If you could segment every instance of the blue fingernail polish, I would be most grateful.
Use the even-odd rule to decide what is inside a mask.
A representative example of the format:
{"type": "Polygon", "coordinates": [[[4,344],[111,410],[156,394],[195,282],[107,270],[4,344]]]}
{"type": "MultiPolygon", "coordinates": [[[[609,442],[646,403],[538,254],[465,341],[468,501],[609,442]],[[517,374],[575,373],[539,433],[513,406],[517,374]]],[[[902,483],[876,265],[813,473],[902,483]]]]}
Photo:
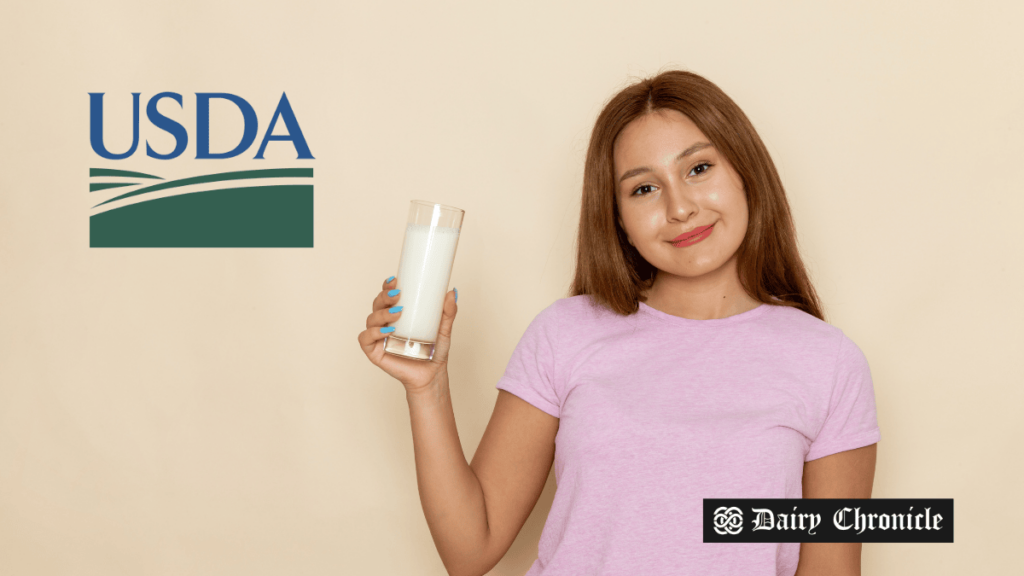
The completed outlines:
{"type": "Polygon", "coordinates": [[[386,281],[386,283],[390,283],[395,277],[396,276],[390,276],[386,281]]]}
{"type": "Polygon", "coordinates": [[[404,306],[395,306],[389,309],[389,313],[396,313],[402,310],[404,306]]]}
{"type": "Polygon", "coordinates": [[[457,288],[453,288],[455,295],[455,300],[457,303],[458,297],[458,293],[457,288]]]}
{"type": "Polygon", "coordinates": [[[394,331],[396,327],[384,327],[380,328],[381,333],[389,333],[394,331]]]}
{"type": "Polygon", "coordinates": [[[395,296],[396,295],[400,292],[400,289],[393,289],[388,292],[388,296],[391,297],[395,296]]]}

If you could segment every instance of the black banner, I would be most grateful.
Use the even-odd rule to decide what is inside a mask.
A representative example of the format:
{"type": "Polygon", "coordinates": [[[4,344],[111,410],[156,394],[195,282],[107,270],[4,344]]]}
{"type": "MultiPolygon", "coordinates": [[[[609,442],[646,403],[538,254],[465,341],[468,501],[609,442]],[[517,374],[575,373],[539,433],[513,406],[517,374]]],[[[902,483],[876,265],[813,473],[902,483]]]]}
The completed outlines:
{"type": "Polygon", "coordinates": [[[703,531],[705,543],[734,542],[758,543],[801,542],[884,542],[891,543],[918,542],[953,543],[953,499],[703,499],[703,531]]]}

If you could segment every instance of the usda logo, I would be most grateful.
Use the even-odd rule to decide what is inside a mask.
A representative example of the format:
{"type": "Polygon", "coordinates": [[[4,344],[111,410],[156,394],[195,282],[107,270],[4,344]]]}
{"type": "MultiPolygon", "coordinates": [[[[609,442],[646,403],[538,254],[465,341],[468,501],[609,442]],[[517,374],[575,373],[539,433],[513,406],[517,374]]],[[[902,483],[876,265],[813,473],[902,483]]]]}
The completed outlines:
{"type": "MultiPolygon", "coordinates": [[[[313,169],[308,163],[314,159],[287,95],[283,93],[268,122],[252,160],[259,164],[270,145],[291,147],[295,154],[296,167],[267,169],[256,166],[246,170],[222,170],[169,179],[152,170],[124,169],[119,163],[130,160],[140,149],[141,93],[132,93],[132,143],[124,150],[110,150],[106,143],[104,93],[90,93],[90,146],[98,158],[90,173],[89,193],[96,198],[90,212],[90,247],[313,247],[313,169]]],[[[243,97],[227,93],[196,93],[194,101],[188,101],[179,93],[163,92],[150,97],[146,105],[149,135],[161,131],[173,137],[174,147],[163,151],[145,141],[145,157],[161,160],[220,160],[238,157],[250,150],[259,135],[260,125],[256,111],[243,97]],[[234,146],[226,151],[211,151],[211,100],[237,108],[242,118],[242,132],[234,146]],[[195,124],[184,124],[159,111],[157,105],[164,100],[177,105],[185,115],[194,114],[195,124]],[[190,127],[194,135],[195,159],[181,158],[190,141],[190,127]]],[[[128,114],[128,110],[117,109],[109,114],[128,114]]],[[[203,171],[210,169],[210,162],[201,162],[203,171]]]]}

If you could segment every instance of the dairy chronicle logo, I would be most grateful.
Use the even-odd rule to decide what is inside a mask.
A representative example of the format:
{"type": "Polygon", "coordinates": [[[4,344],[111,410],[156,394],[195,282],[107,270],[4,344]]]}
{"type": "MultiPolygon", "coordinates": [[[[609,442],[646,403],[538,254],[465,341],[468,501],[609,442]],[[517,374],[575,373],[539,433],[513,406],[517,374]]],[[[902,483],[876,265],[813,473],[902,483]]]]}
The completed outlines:
{"type": "Polygon", "coordinates": [[[716,533],[724,535],[727,534],[733,535],[738,534],[742,531],[743,517],[743,513],[741,509],[737,507],[718,507],[714,513],[714,529],[716,533]]]}

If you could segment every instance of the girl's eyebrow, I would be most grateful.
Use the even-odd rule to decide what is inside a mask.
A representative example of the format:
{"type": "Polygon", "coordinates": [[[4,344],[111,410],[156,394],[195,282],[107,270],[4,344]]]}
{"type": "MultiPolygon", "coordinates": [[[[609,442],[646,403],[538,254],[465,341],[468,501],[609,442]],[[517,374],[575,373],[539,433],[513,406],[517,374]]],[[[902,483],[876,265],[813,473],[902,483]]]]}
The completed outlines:
{"type": "MultiPolygon", "coordinates": [[[[674,160],[678,161],[704,148],[713,147],[711,143],[707,142],[699,142],[692,145],[679,154],[674,160]]],[[[641,166],[627,171],[619,178],[619,183],[623,182],[627,179],[643,173],[652,171],[651,167],[641,166]]]]}

